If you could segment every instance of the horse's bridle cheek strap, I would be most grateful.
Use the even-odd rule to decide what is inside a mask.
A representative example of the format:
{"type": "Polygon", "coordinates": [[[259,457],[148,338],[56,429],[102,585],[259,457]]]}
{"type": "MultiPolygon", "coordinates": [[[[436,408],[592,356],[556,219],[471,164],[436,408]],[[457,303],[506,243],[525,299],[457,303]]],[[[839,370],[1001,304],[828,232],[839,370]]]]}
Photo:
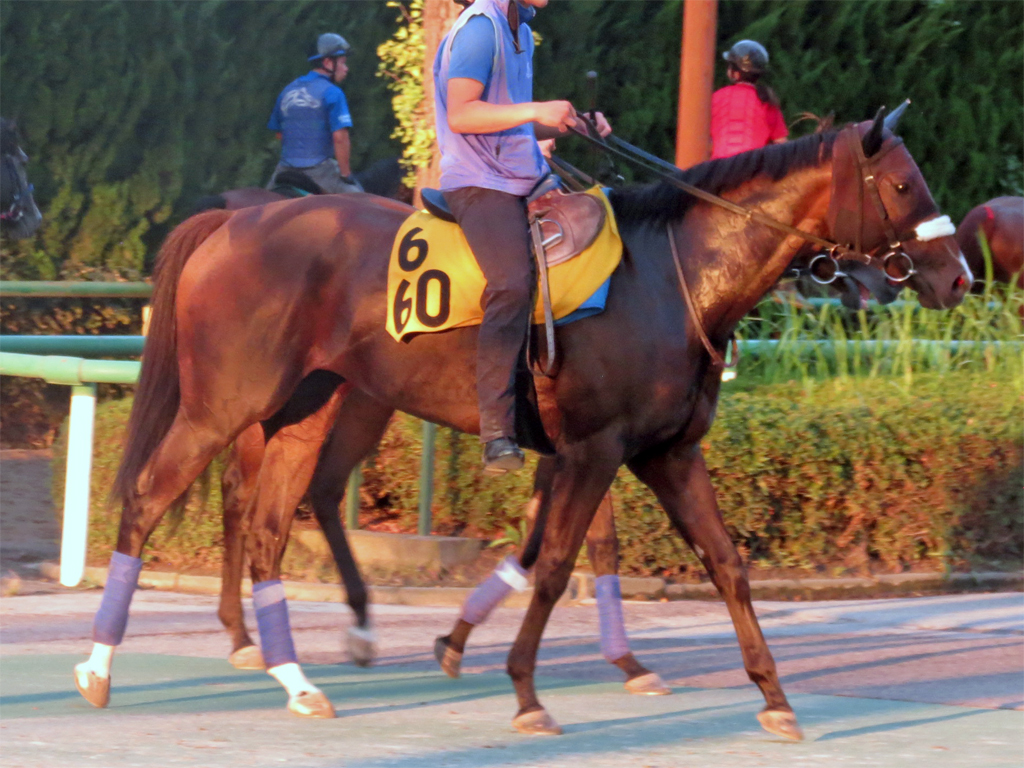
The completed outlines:
{"type": "MultiPolygon", "coordinates": [[[[854,126],[849,126],[841,131],[834,145],[830,204],[827,214],[827,223],[832,239],[840,244],[852,246],[854,253],[866,257],[864,238],[864,197],[869,197],[880,226],[891,249],[899,245],[892,223],[881,199],[874,173],[874,169],[885,155],[903,143],[898,137],[891,137],[884,147],[869,159],[864,156],[860,135],[854,126]]],[[[878,244],[868,242],[867,249],[872,251],[878,244]]]]}

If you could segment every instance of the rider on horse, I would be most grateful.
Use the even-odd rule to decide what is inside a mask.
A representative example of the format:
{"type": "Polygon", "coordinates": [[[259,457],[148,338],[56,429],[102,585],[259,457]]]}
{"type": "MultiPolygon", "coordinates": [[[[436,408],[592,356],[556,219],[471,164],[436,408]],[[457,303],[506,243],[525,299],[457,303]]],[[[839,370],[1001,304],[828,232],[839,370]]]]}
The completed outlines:
{"type": "Polygon", "coordinates": [[[346,58],[350,46],[343,37],[334,33],[326,33],[319,36],[314,54],[308,59],[315,64],[311,71],[288,84],[279,95],[267,126],[282,140],[281,159],[268,184],[267,189],[275,187],[278,174],[286,170],[299,170],[315,182],[327,193],[362,192],[360,184],[351,176],[349,131],[352,121],[345,96],[339,85],[349,73],[346,58]]]}
{"type": "Polygon", "coordinates": [[[717,159],[764,147],[771,143],[780,143],[786,140],[788,132],[778,99],[773,91],[762,79],[768,68],[769,54],[760,43],[752,40],[741,40],[722,56],[728,62],[727,75],[732,84],[716,91],[712,96],[711,117],[712,159],[717,159]]]}
{"type": "MultiPolygon", "coordinates": [[[[534,40],[528,23],[547,0],[461,0],[467,6],[441,44],[434,65],[437,134],[441,157],[440,188],[450,209],[464,233],[487,282],[477,356],[477,390],[480,412],[480,437],[484,445],[484,468],[500,474],[521,468],[525,459],[515,439],[515,372],[521,358],[529,327],[536,278],[531,254],[525,198],[549,171],[537,142],[536,125],[545,139],[563,135],[576,124],[574,107],[567,101],[533,102],[532,97],[534,40]]],[[[598,116],[602,134],[611,132],[603,117],[598,116]]]]}

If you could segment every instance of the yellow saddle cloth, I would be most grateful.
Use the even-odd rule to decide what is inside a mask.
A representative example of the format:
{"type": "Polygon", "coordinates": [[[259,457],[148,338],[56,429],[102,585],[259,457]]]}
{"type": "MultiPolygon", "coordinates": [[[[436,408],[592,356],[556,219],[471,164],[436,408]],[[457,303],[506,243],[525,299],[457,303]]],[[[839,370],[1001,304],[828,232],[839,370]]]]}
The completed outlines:
{"type": "MultiPolygon", "coordinates": [[[[389,264],[387,330],[399,342],[411,334],[434,332],[480,324],[483,317],[481,301],[486,281],[458,224],[442,220],[425,211],[418,211],[405,220],[395,239],[389,264]]],[[[576,257],[549,268],[548,273],[553,314],[556,320],[569,315],[591,296],[610,276],[621,260],[622,244],[610,204],[602,190],[596,187],[586,192],[599,198],[606,209],[605,225],[593,243],[576,257]]],[[[543,324],[543,308],[539,289],[533,322],[543,324]]]]}

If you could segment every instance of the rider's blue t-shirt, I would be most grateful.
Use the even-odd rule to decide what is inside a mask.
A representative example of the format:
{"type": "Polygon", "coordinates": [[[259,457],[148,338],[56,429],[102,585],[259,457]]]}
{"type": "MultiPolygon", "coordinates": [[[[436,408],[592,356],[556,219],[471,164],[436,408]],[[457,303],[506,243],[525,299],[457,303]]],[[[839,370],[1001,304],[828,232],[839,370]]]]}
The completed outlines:
{"type": "Polygon", "coordinates": [[[352,122],[344,92],[326,76],[313,70],[295,80],[283,89],[277,100],[268,124],[269,129],[282,134],[282,148],[281,159],[283,163],[300,168],[313,166],[334,156],[333,131],[352,127],[352,122]]]}
{"type": "Polygon", "coordinates": [[[493,62],[495,55],[496,40],[493,24],[487,16],[479,15],[469,19],[458,33],[452,44],[448,73],[448,78],[465,78],[472,79],[486,86],[490,83],[493,62]]]}

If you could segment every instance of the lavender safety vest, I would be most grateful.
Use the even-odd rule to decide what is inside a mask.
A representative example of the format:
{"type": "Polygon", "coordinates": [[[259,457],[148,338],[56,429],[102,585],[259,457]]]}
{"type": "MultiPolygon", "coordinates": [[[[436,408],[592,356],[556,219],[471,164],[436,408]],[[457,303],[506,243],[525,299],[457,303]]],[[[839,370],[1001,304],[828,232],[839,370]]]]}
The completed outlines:
{"type": "MultiPolygon", "coordinates": [[[[534,45],[531,31],[526,23],[521,23],[517,31],[521,52],[516,53],[514,40],[507,18],[507,4],[516,0],[476,0],[457,20],[439,48],[434,66],[436,126],[441,158],[440,188],[447,191],[470,186],[497,190],[520,196],[528,194],[547,170],[534,133],[533,124],[528,124],[491,134],[458,134],[449,129],[447,109],[447,83],[452,44],[458,31],[473,16],[486,15],[494,25],[496,41],[494,62],[481,99],[490,104],[516,104],[532,101],[532,58],[534,45]]],[[[521,20],[532,16],[529,9],[520,7],[521,20]]]]}

